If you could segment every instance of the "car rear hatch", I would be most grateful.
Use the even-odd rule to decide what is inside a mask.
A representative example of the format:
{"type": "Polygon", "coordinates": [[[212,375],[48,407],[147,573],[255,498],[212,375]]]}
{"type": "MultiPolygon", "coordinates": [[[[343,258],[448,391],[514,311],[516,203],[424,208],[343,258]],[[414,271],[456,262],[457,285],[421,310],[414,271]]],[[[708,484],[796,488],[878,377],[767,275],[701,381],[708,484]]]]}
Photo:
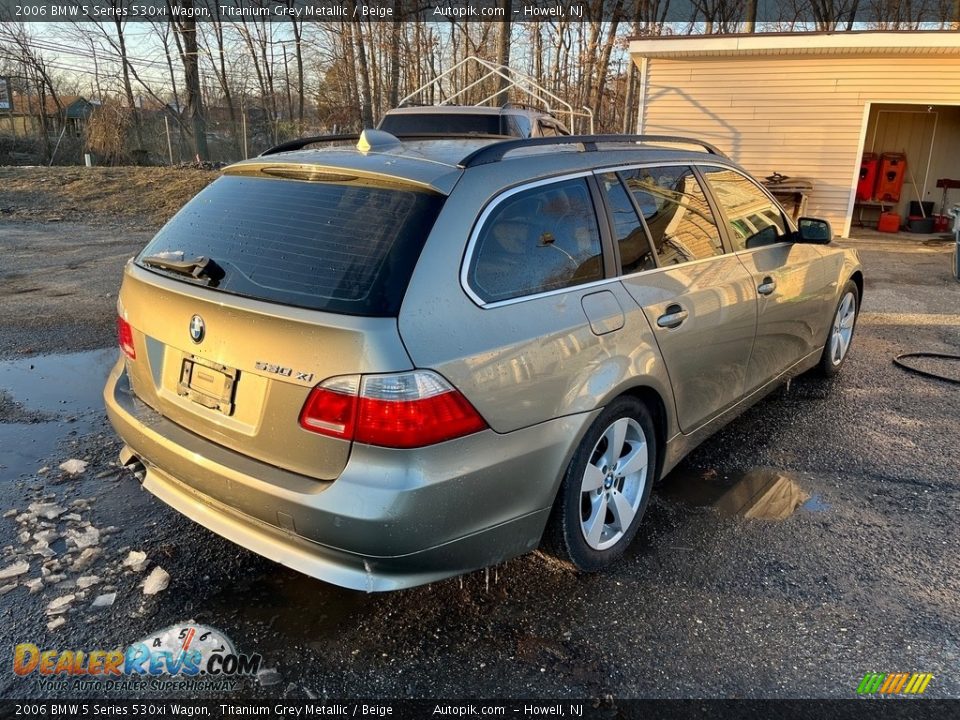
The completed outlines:
{"type": "Polygon", "coordinates": [[[412,367],[399,336],[395,316],[424,242],[443,203],[443,194],[423,186],[351,171],[273,163],[269,166],[244,165],[218,179],[185,206],[127,267],[119,301],[121,346],[125,333],[129,340],[127,367],[134,393],[163,416],[204,438],[273,465],[323,480],[336,479],[347,463],[351,442],[305,430],[298,419],[312,388],[332,376],[405,371],[412,367]]]}

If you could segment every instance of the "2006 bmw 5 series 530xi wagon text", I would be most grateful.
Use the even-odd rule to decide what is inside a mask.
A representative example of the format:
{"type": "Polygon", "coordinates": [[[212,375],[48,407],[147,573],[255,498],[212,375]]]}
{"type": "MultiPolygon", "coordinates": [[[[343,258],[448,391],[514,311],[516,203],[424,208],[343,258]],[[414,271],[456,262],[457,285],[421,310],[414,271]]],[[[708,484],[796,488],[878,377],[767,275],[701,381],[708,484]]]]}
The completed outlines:
{"type": "Polygon", "coordinates": [[[654,483],[705,437],[792,375],[811,369],[834,375],[848,354],[862,294],[863,276],[856,253],[833,246],[827,222],[801,218],[796,227],[765,189],[712,146],[675,137],[579,136],[514,140],[398,138],[381,131],[364,131],[355,147],[308,138],[234,165],[186,205],[126,267],[118,303],[120,356],[104,391],[109,418],[125,444],[121,459],[145,465],[144,487],[186,516],[246,548],[314,577],[355,589],[390,590],[418,585],[497,563],[543,546],[580,570],[599,570],[619,557],[637,532],[654,483]]]}

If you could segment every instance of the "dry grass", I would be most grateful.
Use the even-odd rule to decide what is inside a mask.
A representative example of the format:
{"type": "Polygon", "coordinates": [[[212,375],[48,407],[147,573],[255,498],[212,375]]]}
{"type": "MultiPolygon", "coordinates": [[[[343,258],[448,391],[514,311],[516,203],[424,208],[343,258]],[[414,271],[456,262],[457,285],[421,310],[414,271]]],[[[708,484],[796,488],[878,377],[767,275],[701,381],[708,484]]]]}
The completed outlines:
{"type": "Polygon", "coordinates": [[[98,225],[135,224],[146,230],[158,228],[194,195],[218,176],[217,172],[204,170],[146,167],[111,167],[95,168],[73,167],[0,167],[0,219],[6,219],[53,222],[60,221],[80,222],[98,225]]]}

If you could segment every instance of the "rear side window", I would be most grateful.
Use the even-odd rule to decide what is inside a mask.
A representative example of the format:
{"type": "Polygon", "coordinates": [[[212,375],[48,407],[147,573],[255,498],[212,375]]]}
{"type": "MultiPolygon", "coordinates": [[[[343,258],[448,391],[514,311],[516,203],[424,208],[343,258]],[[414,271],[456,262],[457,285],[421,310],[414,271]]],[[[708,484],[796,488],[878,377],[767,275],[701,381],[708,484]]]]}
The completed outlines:
{"type": "Polygon", "coordinates": [[[605,173],[600,178],[607,197],[613,223],[613,229],[619,248],[621,270],[622,274],[630,274],[656,268],[656,262],[646,232],[626,191],[615,173],[605,173]]]}
{"type": "Polygon", "coordinates": [[[721,255],[724,251],[718,227],[703,192],[691,168],[683,166],[669,166],[628,170],[621,175],[643,215],[662,266],[677,264],[721,255]]]}
{"type": "Polygon", "coordinates": [[[600,238],[593,202],[585,179],[577,178],[521,191],[500,202],[488,217],[478,236],[469,268],[469,283],[478,296],[486,302],[495,302],[555,290],[602,279],[603,275],[600,238]]]}
{"type": "MultiPolygon", "coordinates": [[[[203,256],[212,259],[225,273],[213,286],[219,291],[267,301],[332,312],[370,316],[392,316],[397,313],[422,247],[442,206],[443,196],[406,188],[378,186],[355,178],[352,182],[326,182],[255,178],[225,175],[209,185],[167,223],[141,253],[140,259],[153,255],[188,260],[203,256]]],[[[169,274],[172,278],[191,281],[179,274],[169,274]]],[[[166,273],[150,265],[147,270],[166,273]]]]}

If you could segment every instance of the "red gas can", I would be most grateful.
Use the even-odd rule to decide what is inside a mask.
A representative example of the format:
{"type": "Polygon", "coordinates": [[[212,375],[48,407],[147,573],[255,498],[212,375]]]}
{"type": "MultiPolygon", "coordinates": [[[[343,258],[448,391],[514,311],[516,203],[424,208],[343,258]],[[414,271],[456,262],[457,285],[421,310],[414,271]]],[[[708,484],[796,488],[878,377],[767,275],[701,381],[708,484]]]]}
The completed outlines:
{"type": "Polygon", "coordinates": [[[856,201],[868,201],[873,200],[876,184],[879,159],[877,155],[873,153],[864,153],[862,157],[860,172],[856,192],[856,201]]]}
{"type": "Polygon", "coordinates": [[[877,182],[874,196],[877,201],[895,203],[899,202],[906,171],[906,156],[901,153],[882,153],[880,160],[877,182]]]}
{"type": "Polygon", "coordinates": [[[891,212],[885,212],[880,215],[877,228],[879,232],[897,233],[900,228],[900,218],[899,214],[891,212]]]}

